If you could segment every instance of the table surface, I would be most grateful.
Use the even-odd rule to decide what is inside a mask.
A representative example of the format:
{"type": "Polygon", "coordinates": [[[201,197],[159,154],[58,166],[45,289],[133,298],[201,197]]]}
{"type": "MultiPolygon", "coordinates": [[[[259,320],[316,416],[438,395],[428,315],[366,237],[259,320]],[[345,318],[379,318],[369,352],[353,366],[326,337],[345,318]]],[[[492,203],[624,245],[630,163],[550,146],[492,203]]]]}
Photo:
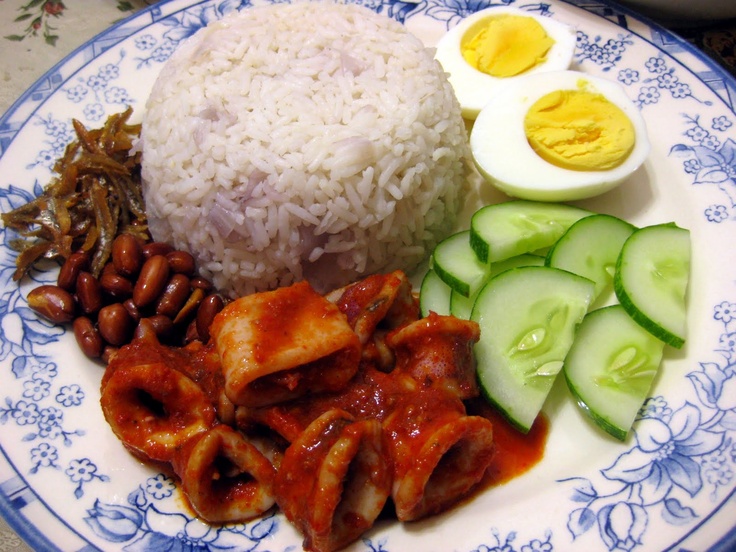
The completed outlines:
{"type": "MultiPolygon", "coordinates": [[[[15,100],[49,69],[78,47],[119,20],[129,16],[156,0],[47,0],[36,2],[25,0],[0,0],[0,88],[0,113],[5,113],[15,100]]],[[[695,45],[736,76],[736,21],[720,21],[694,26],[682,27],[669,25],[672,30],[695,45]]],[[[0,517],[0,552],[26,552],[31,551],[0,517]]]]}

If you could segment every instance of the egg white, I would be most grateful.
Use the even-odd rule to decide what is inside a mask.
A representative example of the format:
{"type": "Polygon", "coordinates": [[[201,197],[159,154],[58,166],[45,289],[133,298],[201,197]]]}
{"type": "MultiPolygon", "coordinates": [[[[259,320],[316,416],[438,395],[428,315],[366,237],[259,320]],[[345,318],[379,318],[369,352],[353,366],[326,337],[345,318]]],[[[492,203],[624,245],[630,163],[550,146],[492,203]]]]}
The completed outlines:
{"type": "Polygon", "coordinates": [[[518,198],[542,201],[569,201],[595,196],[612,189],[628,178],[647,158],[650,148],[645,121],[637,107],[618,83],[575,71],[560,71],[530,75],[506,84],[497,90],[478,115],[470,134],[470,144],[475,163],[482,175],[501,191],[518,198]],[[632,122],[635,134],[635,146],[623,163],[613,169],[594,171],[583,171],[561,168],[546,161],[535,152],[528,142],[524,129],[524,119],[528,110],[540,97],[557,90],[575,90],[580,88],[580,83],[584,83],[584,89],[604,96],[623,111],[632,122]]]}
{"type": "Polygon", "coordinates": [[[526,75],[550,71],[556,71],[568,69],[572,61],[576,42],[576,33],[571,27],[547,17],[542,16],[518,8],[506,7],[491,7],[477,12],[464,19],[444,35],[437,44],[435,56],[446,72],[461,106],[463,116],[467,119],[474,119],[485,104],[494,94],[495,87],[502,83],[512,81],[526,75]],[[544,61],[521,75],[501,78],[488,75],[471,66],[463,57],[460,47],[461,40],[466,31],[478,21],[492,15],[500,15],[509,14],[530,17],[540,24],[554,41],[544,61]]]}

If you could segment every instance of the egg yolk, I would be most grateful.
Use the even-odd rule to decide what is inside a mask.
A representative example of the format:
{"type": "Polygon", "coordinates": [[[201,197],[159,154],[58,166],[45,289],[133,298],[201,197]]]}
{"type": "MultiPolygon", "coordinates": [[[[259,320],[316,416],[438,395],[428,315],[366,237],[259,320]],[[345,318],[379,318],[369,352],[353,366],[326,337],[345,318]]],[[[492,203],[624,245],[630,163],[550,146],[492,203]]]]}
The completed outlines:
{"type": "Polygon", "coordinates": [[[612,169],[624,162],[634,148],[635,142],[635,132],[632,122],[620,108],[599,93],[578,89],[574,90],[558,90],[544,95],[531,106],[524,119],[524,129],[528,142],[537,154],[548,162],[562,168],[581,171],[599,171],[612,169]]]}
{"type": "Polygon", "coordinates": [[[482,72],[498,78],[509,77],[523,73],[543,62],[554,41],[546,32],[543,26],[533,18],[509,14],[502,14],[482,19],[468,29],[462,39],[460,46],[463,57],[471,66],[482,72]]]}

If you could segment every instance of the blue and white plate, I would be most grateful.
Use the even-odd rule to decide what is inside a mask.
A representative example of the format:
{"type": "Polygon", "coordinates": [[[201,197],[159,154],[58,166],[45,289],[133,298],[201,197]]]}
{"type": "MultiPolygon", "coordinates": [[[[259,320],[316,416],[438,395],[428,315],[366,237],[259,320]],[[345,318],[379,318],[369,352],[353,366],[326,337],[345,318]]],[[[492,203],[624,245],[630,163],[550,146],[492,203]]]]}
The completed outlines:
{"type": "MultiPolygon", "coordinates": [[[[418,523],[381,522],[351,549],[378,552],[413,550],[507,552],[639,550],[733,550],[736,545],[736,146],[735,82],[712,62],[678,38],[620,8],[592,0],[536,2],[506,1],[575,26],[578,38],[575,62],[579,70],[619,81],[638,104],[648,124],[653,147],[647,164],[624,186],[582,204],[642,225],[671,221],[692,230],[693,264],[689,301],[689,339],[683,351],[668,349],[661,372],[631,437],[625,444],[609,439],[586,420],[560,384],[544,408],[552,426],[544,459],[526,475],[486,492],[447,513],[418,523]]],[[[54,280],[53,272],[36,272],[20,287],[11,280],[16,254],[6,245],[12,236],[3,228],[0,261],[0,511],[12,527],[36,550],[299,550],[301,539],[279,513],[246,525],[211,527],[191,518],[173,480],[133,459],[113,435],[101,415],[98,389],[102,368],[83,357],[70,333],[42,322],[27,307],[25,295],[32,285],[54,280]]],[[[0,203],[4,211],[26,202],[49,181],[51,166],[72,136],[72,116],[93,128],[130,103],[139,116],[157,73],[180,41],[230,10],[249,8],[251,2],[174,0],[157,3],[87,43],[44,76],[0,120],[0,203]]],[[[500,0],[363,0],[364,5],[402,21],[430,45],[464,16],[500,0]]]]}

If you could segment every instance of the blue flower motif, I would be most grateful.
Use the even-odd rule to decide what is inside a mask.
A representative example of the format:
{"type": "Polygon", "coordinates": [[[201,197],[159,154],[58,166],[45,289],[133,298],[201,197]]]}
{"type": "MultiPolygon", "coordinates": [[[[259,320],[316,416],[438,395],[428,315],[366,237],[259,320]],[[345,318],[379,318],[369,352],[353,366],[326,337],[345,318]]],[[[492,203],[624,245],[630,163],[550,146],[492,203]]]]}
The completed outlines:
{"type": "Polygon", "coordinates": [[[144,519],[142,514],[137,509],[125,506],[109,505],[102,504],[99,500],[95,500],[94,507],[86,511],[88,516],[83,519],[96,535],[110,542],[120,543],[132,539],[139,531],[143,523],[144,519]]]}
{"type": "Polygon", "coordinates": [[[40,467],[54,467],[58,468],[57,462],[58,458],[58,452],[56,448],[48,443],[42,442],[31,450],[31,461],[33,465],[31,472],[36,473],[40,467]]]}
{"type": "Polygon", "coordinates": [[[576,33],[576,48],[583,50],[589,43],[589,36],[583,32],[578,30],[576,33]]]}
{"type": "Polygon", "coordinates": [[[678,85],[679,81],[677,77],[673,73],[671,69],[669,72],[660,74],[657,78],[657,83],[660,88],[666,89],[670,89],[674,88],[678,85]]]}
{"type": "Polygon", "coordinates": [[[646,505],[662,501],[674,487],[679,487],[693,497],[703,487],[699,466],[693,458],[712,452],[720,446],[723,440],[723,434],[711,432],[700,428],[701,416],[700,409],[687,402],[683,407],[673,412],[669,422],[653,418],[642,419],[635,431],[637,445],[629,451],[619,456],[613,465],[602,472],[606,478],[641,487],[640,495],[646,505]]]}
{"type": "Polygon", "coordinates": [[[671,89],[672,96],[677,99],[680,99],[691,96],[691,89],[689,85],[685,83],[679,82],[671,89]]]}
{"type": "Polygon", "coordinates": [[[665,419],[671,417],[672,411],[664,397],[660,396],[646,398],[640,410],[639,417],[643,418],[647,417],[659,419],[665,419]]]}
{"type": "Polygon", "coordinates": [[[88,104],[84,109],[84,113],[85,117],[91,121],[96,121],[101,120],[105,113],[103,106],[99,103],[88,104]]]}
{"type": "Polygon", "coordinates": [[[712,129],[719,131],[724,131],[731,127],[733,123],[724,115],[713,118],[712,123],[712,129]]]}
{"type": "Polygon", "coordinates": [[[17,402],[11,411],[12,417],[18,425],[22,426],[29,425],[35,425],[40,417],[38,406],[35,403],[21,400],[17,402]]]}
{"type": "Polygon", "coordinates": [[[694,142],[699,143],[709,136],[709,132],[698,124],[692,126],[685,131],[685,135],[694,141],[694,142]]]}
{"type": "Polygon", "coordinates": [[[701,145],[709,149],[713,150],[717,150],[720,146],[720,142],[716,136],[711,134],[706,137],[702,140],[701,145]]]}
{"type": "Polygon", "coordinates": [[[90,481],[96,477],[97,470],[97,466],[87,458],[72,460],[65,472],[73,482],[77,483],[90,481]]]}
{"type": "Polygon", "coordinates": [[[608,39],[603,48],[613,56],[618,56],[624,53],[626,46],[625,42],[622,40],[608,39]]]}
{"type": "Polygon", "coordinates": [[[24,382],[23,397],[37,402],[48,396],[50,392],[50,383],[42,378],[34,375],[32,379],[24,382]]]}
{"type": "Polygon", "coordinates": [[[46,149],[38,152],[38,153],[34,162],[34,165],[44,167],[48,169],[52,169],[58,157],[56,149],[46,149]]]}
{"type": "Polygon", "coordinates": [[[639,102],[644,105],[657,103],[660,97],[660,93],[657,87],[652,86],[650,87],[642,87],[639,94],[638,99],[639,102]]]}
{"type": "Polygon", "coordinates": [[[639,544],[648,524],[648,514],[642,506],[634,503],[620,502],[603,507],[598,514],[598,521],[601,538],[610,550],[620,550],[629,551],[639,544]]]}
{"type": "Polygon", "coordinates": [[[148,479],[145,485],[145,491],[155,499],[158,500],[171,496],[176,487],[174,481],[170,478],[163,474],[157,474],[157,475],[148,479]]]}
{"type": "Polygon", "coordinates": [[[618,80],[622,83],[626,85],[630,85],[639,81],[639,72],[630,68],[620,70],[618,76],[618,80]]]}
{"type": "Polygon", "coordinates": [[[104,96],[107,103],[113,104],[117,103],[122,104],[127,104],[131,103],[131,99],[125,89],[121,87],[112,87],[105,91],[104,96]]]}
{"type": "Polygon", "coordinates": [[[727,325],[736,319],[736,303],[728,302],[729,301],[724,301],[714,307],[714,314],[713,318],[722,322],[727,325]]]}
{"type": "Polygon", "coordinates": [[[702,463],[704,476],[709,484],[716,487],[726,486],[733,480],[734,474],[730,466],[727,462],[727,458],[724,451],[718,451],[705,457],[702,463]]]}
{"type": "Polygon", "coordinates": [[[694,178],[694,184],[717,184],[732,199],[732,205],[736,205],[736,142],[729,138],[721,145],[717,138],[697,131],[702,127],[693,127],[687,132],[691,131],[695,141],[700,138],[700,145],[690,146],[683,144],[677,144],[670,149],[670,154],[696,159],[700,167],[694,178]]]}
{"type": "Polygon", "coordinates": [[[590,44],[585,48],[584,52],[591,61],[598,65],[606,65],[612,61],[612,57],[611,53],[603,48],[597,44],[590,44]]]}
{"type": "Polygon", "coordinates": [[[74,384],[61,387],[55,398],[58,403],[65,407],[78,406],[81,404],[85,396],[84,392],[78,384],[74,384]]]}
{"type": "Polygon", "coordinates": [[[107,80],[98,74],[99,75],[92,75],[87,79],[86,84],[88,88],[94,91],[99,91],[104,89],[108,85],[107,80]]]}
{"type": "Polygon", "coordinates": [[[664,59],[660,57],[653,57],[649,58],[645,64],[645,67],[652,73],[658,74],[663,72],[667,70],[666,64],[664,59]]]}
{"type": "Polygon", "coordinates": [[[62,432],[63,411],[54,407],[48,407],[40,410],[38,422],[39,430],[39,436],[46,438],[54,438],[61,434],[62,432]]]}
{"type": "Polygon", "coordinates": [[[120,74],[120,70],[118,66],[112,63],[108,63],[99,69],[97,74],[100,79],[106,82],[118,78],[120,74]]]}
{"type": "Polygon", "coordinates": [[[156,38],[150,34],[146,34],[135,38],[135,47],[142,51],[149,50],[155,46],[157,42],[156,38]]]}
{"type": "Polygon", "coordinates": [[[712,205],[705,209],[705,215],[707,220],[711,222],[719,223],[724,221],[728,219],[728,211],[726,205],[712,205]]]}
{"type": "Polygon", "coordinates": [[[692,372],[687,375],[694,387],[698,397],[702,404],[712,409],[724,412],[733,411],[732,415],[736,415],[736,374],[732,368],[722,367],[716,363],[709,362],[700,364],[701,370],[692,372]]]}
{"type": "Polygon", "coordinates": [[[79,84],[66,90],[65,89],[66,95],[68,100],[74,103],[81,103],[90,91],[84,85],[79,84]]]}
{"type": "Polygon", "coordinates": [[[695,174],[701,169],[701,165],[697,159],[688,159],[683,162],[683,167],[686,173],[691,174],[695,174]]]}

